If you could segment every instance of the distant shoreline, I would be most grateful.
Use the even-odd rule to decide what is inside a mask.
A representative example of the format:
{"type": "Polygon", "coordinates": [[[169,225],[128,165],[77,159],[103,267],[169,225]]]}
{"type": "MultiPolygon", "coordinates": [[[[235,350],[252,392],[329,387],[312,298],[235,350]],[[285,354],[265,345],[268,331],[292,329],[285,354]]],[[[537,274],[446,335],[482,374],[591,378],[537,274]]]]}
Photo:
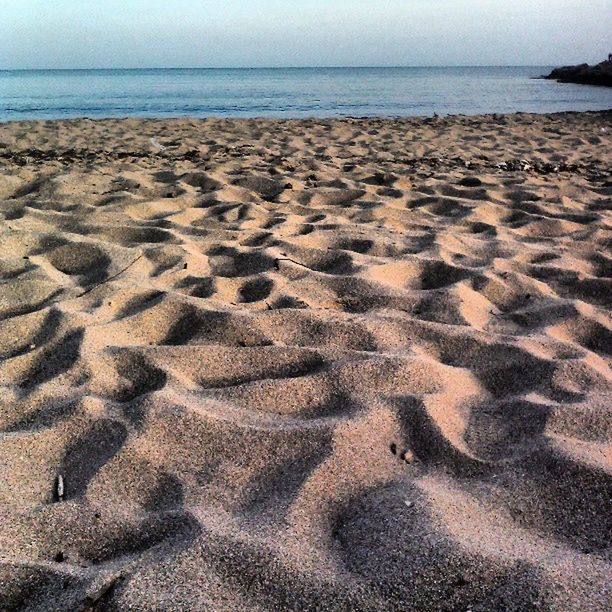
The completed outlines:
{"type": "Polygon", "coordinates": [[[397,123],[402,122],[411,123],[445,121],[464,120],[470,121],[479,120],[496,120],[501,122],[515,118],[522,118],[531,117],[535,120],[542,118],[560,118],[580,115],[589,116],[612,115],[612,104],[609,109],[578,111],[565,111],[536,113],[519,111],[507,113],[455,114],[441,115],[397,116],[371,116],[363,115],[323,117],[312,116],[304,117],[273,117],[261,116],[257,117],[215,116],[204,117],[189,115],[161,117],[120,116],[114,117],[70,117],[54,119],[33,119],[0,121],[0,126],[8,126],[20,124],[28,124],[32,125],[54,123],[72,124],[81,122],[92,123],[119,122],[168,123],[185,121],[202,122],[212,122],[243,123],[257,122],[275,124],[312,123],[361,122],[368,123],[372,122],[397,123]]]}
{"type": "MultiPolygon", "coordinates": [[[[610,108],[597,110],[577,111],[568,110],[564,111],[539,113],[518,111],[509,113],[453,114],[443,115],[393,116],[356,115],[317,117],[319,116],[287,117],[254,116],[250,117],[232,116],[203,116],[186,115],[160,117],[136,116],[92,117],[85,116],[45,119],[0,120],[0,128],[19,124],[28,125],[47,124],[51,123],[72,124],[83,122],[90,123],[121,122],[168,123],[185,121],[202,123],[206,122],[245,123],[293,124],[300,123],[316,124],[323,123],[361,122],[366,123],[376,122],[387,123],[426,123],[440,121],[469,120],[504,121],[519,118],[531,117],[535,120],[542,118],[560,118],[564,117],[612,115],[612,104],[610,108]]],[[[4,156],[0,148],[0,159],[4,156]]]]}

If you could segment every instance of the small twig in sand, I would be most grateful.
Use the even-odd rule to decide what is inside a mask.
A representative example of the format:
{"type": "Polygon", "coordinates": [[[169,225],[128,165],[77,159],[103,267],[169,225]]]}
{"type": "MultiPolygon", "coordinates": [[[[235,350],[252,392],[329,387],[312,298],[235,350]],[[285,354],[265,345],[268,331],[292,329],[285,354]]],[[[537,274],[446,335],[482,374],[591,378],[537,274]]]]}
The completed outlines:
{"type": "Polygon", "coordinates": [[[79,297],[82,297],[96,289],[96,288],[113,280],[125,272],[144,256],[142,253],[136,258],[130,264],[118,272],[114,275],[107,278],[99,283],[98,283],[81,293],[79,297]]]}
{"type": "Polygon", "coordinates": [[[284,261],[288,261],[305,268],[310,270],[314,272],[318,271],[302,263],[292,259],[288,257],[283,257],[281,258],[276,258],[274,261],[274,265],[277,270],[281,269],[279,268],[279,262],[284,261]]]}

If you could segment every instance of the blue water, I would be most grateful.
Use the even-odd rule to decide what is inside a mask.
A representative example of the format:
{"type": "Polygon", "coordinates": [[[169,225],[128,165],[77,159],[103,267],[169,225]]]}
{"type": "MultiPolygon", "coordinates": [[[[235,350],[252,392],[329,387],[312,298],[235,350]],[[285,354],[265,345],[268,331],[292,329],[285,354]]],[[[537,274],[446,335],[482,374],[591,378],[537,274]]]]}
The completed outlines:
{"type": "Polygon", "coordinates": [[[550,71],[550,67],[455,67],[451,68],[334,68],[274,69],[200,69],[0,71],[0,121],[84,117],[124,117],[216,116],[267,117],[405,116],[518,112],[541,112],[599,110],[612,108],[612,89],[552,82],[533,78],[550,71]]]}

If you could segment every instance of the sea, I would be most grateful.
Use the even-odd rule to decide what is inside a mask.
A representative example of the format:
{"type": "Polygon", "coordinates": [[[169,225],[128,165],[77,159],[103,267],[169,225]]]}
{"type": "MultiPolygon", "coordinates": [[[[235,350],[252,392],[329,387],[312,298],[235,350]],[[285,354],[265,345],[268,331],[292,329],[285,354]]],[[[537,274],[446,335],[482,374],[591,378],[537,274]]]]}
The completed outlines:
{"type": "Polygon", "coordinates": [[[0,70],[0,121],[61,119],[83,117],[275,117],[279,118],[380,116],[391,117],[529,112],[544,113],[563,111],[605,110],[612,108],[612,89],[585,85],[563,84],[537,78],[551,71],[551,66],[524,67],[293,68],[211,69],[31,70],[0,70]]]}

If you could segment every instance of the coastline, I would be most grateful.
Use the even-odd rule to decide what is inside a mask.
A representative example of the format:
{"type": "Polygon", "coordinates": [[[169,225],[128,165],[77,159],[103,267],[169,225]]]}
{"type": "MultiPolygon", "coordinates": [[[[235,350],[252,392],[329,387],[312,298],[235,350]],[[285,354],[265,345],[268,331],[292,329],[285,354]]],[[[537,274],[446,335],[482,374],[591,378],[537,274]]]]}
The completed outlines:
{"type": "Polygon", "coordinates": [[[0,123],[0,479],[0,591],[9,607],[84,607],[184,609],[500,609],[605,609],[610,597],[609,526],[612,366],[610,169],[612,162],[612,111],[387,119],[87,119],[0,123]]]}
{"type": "Polygon", "coordinates": [[[588,85],[592,85],[602,87],[612,87],[612,58],[596,65],[583,64],[556,68],[548,75],[543,77],[548,80],[555,80],[562,83],[570,83],[588,85]]]}

